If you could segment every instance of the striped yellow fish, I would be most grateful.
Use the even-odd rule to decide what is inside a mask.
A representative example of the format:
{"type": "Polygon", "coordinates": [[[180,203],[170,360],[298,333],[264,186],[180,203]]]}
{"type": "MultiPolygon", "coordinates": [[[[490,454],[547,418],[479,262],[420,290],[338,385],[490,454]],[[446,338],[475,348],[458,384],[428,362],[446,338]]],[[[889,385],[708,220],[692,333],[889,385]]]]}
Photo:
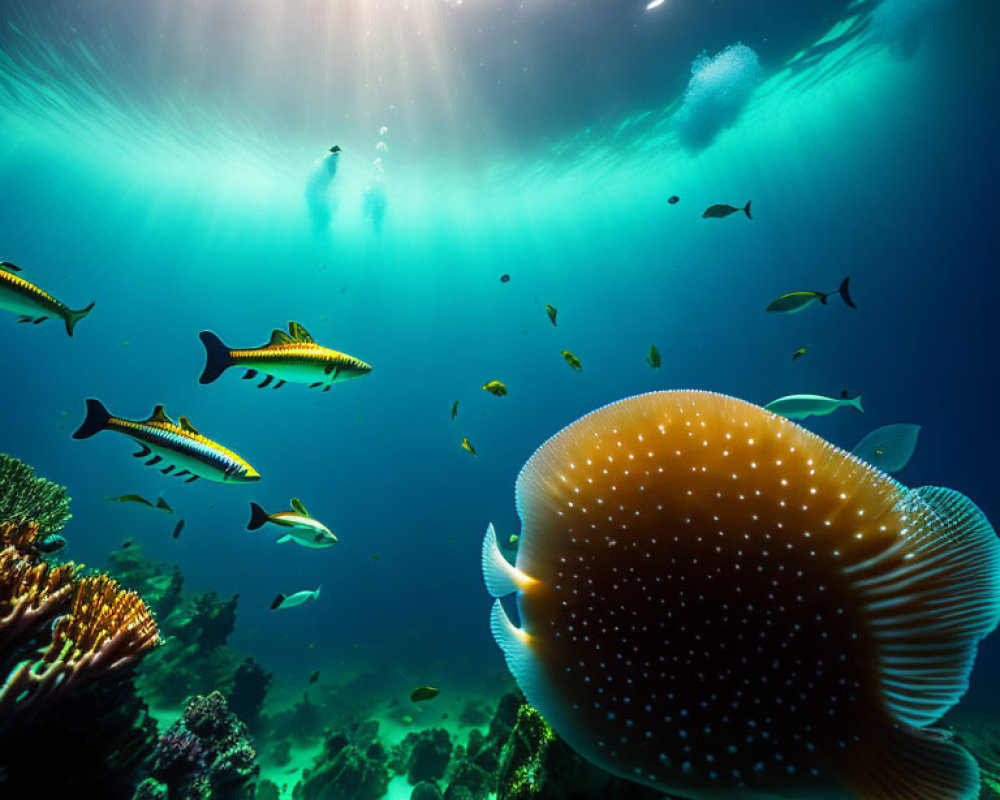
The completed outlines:
{"type": "Polygon", "coordinates": [[[57,317],[63,319],[68,336],[72,336],[76,324],[92,310],[94,302],[82,310],[74,311],[53,297],[16,274],[21,271],[19,267],[3,260],[0,264],[0,308],[19,315],[18,322],[38,324],[52,317],[57,317]]]}
{"type": "Polygon", "coordinates": [[[103,430],[119,432],[135,440],[142,448],[133,455],[138,458],[153,456],[145,463],[150,466],[162,464],[161,473],[187,477],[186,482],[190,483],[201,477],[219,483],[242,483],[260,480],[260,474],[247,462],[237,454],[200,434],[185,416],[176,423],[166,415],[163,405],[157,405],[148,419],[140,421],[128,420],[112,416],[106,407],[98,399],[88,398],[87,402],[87,415],[82,425],[72,436],[76,439],[88,438],[103,430]]]}
{"type": "Polygon", "coordinates": [[[278,378],[272,388],[279,388],[287,382],[307,384],[312,388],[322,387],[322,391],[328,391],[333,383],[363,376],[372,370],[370,365],[354,357],[316,344],[311,335],[297,322],[289,322],[289,333],[274,329],[269,343],[257,348],[233,350],[227,347],[215,333],[205,330],[199,335],[206,349],[206,365],[200,379],[201,384],[213,383],[230,365],[245,368],[244,379],[252,379],[261,374],[265,376],[257,388],[264,388],[278,378]]]}

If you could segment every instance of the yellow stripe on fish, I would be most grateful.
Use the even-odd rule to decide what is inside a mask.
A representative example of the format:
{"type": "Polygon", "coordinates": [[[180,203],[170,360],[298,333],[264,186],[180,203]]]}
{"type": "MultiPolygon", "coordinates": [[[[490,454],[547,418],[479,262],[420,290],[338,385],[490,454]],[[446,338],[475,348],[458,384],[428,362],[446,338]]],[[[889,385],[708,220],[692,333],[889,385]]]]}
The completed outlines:
{"type": "Polygon", "coordinates": [[[265,376],[257,388],[264,388],[277,379],[272,388],[279,388],[287,382],[304,384],[327,391],[333,383],[363,376],[371,371],[372,367],[359,359],[317,344],[306,330],[296,322],[289,322],[289,333],[274,329],[269,343],[256,348],[230,349],[212,331],[204,331],[199,335],[206,349],[206,365],[200,378],[202,384],[212,383],[229,367],[234,366],[246,368],[244,379],[252,379],[261,374],[265,376]]]}
{"type": "Polygon", "coordinates": [[[19,315],[18,322],[38,324],[52,317],[63,319],[68,335],[72,336],[76,324],[91,311],[95,304],[91,303],[84,309],[73,311],[52,296],[16,274],[21,271],[19,267],[3,260],[0,264],[0,308],[19,315]]]}
{"type": "Polygon", "coordinates": [[[259,480],[260,474],[246,461],[234,452],[200,434],[185,416],[177,424],[166,415],[163,405],[157,405],[148,420],[136,421],[114,417],[99,400],[90,397],[87,401],[87,416],[81,426],[72,436],[77,439],[88,438],[103,430],[115,431],[130,437],[140,445],[140,450],[133,455],[139,458],[152,457],[144,463],[149,466],[162,464],[161,473],[187,477],[189,483],[200,477],[219,483],[241,483],[259,480]]]}

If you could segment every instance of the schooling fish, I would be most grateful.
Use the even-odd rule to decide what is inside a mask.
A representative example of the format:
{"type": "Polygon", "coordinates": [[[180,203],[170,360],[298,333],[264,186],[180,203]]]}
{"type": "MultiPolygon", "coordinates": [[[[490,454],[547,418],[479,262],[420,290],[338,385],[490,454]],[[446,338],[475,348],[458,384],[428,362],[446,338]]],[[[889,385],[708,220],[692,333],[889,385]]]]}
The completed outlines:
{"type": "Polygon", "coordinates": [[[320,671],[316,670],[309,676],[308,683],[311,684],[315,684],[319,679],[320,675],[320,671]]]}
{"type": "Polygon", "coordinates": [[[849,293],[849,276],[843,280],[836,292],[821,292],[813,290],[801,290],[785,294],[772,301],[766,309],[767,313],[777,313],[788,314],[800,312],[818,300],[823,305],[827,304],[827,298],[837,292],[846,305],[851,308],[857,308],[849,293]]]}
{"type": "Polygon", "coordinates": [[[151,466],[162,464],[161,473],[187,477],[185,482],[189,483],[200,477],[220,483],[241,483],[259,480],[260,475],[252,466],[235,453],[201,435],[185,416],[180,417],[178,424],[167,416],[162,405],[157,405],[148,419],[140,421],[128,420],[112,416],[105,406],[98,399],[90,398],[86,401],[87,415],[82,425],[72,436],[76,439],[85,439],[105,430],[121,433],[133,439],[141,448],[133,455],[138,458],[152,457],[144,463],[151,466]]]}
{"type": "Polygon", "coordinates": [[[172,536],[173,539],[178,539],[183,530],[185,523],[185,519],[180,519],[176,525],[173,531],[172,536]]]}
{"type": "Polygon", "coordinates": [[[172,507],[161,497],[157,499],[156,506],[157,509],[165,511],[170,514],[174,514],[172,507]]]}
{"type": "Polygon", "coordinates": [[[752,219],[750,211],[751,201],[748,201],[744,207],[740,208],[725,204],[711,205],[703,214],[703,218],[722,218],[727,217],[732,214],[741,211],[745,213],[748,219],[752,219]]]}
{"type": "Polygon", "coordinates": [[[556,308],[549,304],[546,304],[545,307],[546,312],[552,324],[555,326],[557,325],[556,318],[558,312],[556,308]]]}
{"type": "Polygon", "coordinates": [[[502,382],[497,380],[493,380],[482,386],[483,390],[487,391],[496,396],[503,396],[507,394],[507,386],[502,382]]]}
{"type": "Polygon", "coordinates": [[[73,336],[74,328],[79,321],[89,314],[96,303],[91,303],[82,310],[74,311],[53,297],[17,275],[21,268],[4,260],[0,264],[0,309],[20,315],[17,322],[38,324],[52,317],[63,319],[68,336],[73,336]]]}
{"type": "Polygon", "coordinates": [[[977,764],[959,744],[929,728],[964,694],[978,644],[1000,620],[1000,541],[978,507],[957,491],[935,487],[910,489],[797,425],[748,403],[708,392],[654,392],[611,404],[570,425],[535,452],[517,479],[516,504],[523,526],[516,567],[501,557],[491,525],[482,552],[486,585],[495,598],[516,592],[521,627],[514,627],[499,600],[492,609],[491,630],[527,700],[577,752],[615,774],[678,797],[709,800],[970,800],[980,792],[977,764]]]}
{"type": "Polygon", "coordinates": [[[809,347],[805,346],[798,349],[793,353],[792,358],[793,362],[807,353],[808,348],[809,347]]]}
{"type": "Polygon", "coordinates": [[[153,507],[153,503],[150,501],[136,494],[129,494],[125,495],[112,497],[106,497],[105,499],[112,502],[127,503],[136,503],[148,506],[153,507]]]}
{"type": "Polygon", "coordinates": [[[472,456],[476,456],[476,451],[474,447],[467,438],[462,437],[461,444],[462,448],[469,452],[472,456]]]}
{"type": "Polygon", "coordinates": [[[902,470],[913,456],[921,426],[909,424],[895,424],[878,428],[867,435],[856,445],[852,452],[857,456],[883,471],[890,473],[902,470]]]}
{"type": "Polygon", "coordinates": [[[422,686],[413,690],[410,695],[411,702],[423,702],[434,698],[438,696],[440,692],[438,688],[426,686],[422,686]]]}
{"type": "Polygon", "coordinates": [[[459,401],[455,400],[453,404],[451,411],[451,419],[453,420],[458,416],[458,411],[459,401]]]}
{"type": "Polygon", "coordinates": [[[274,378],[279,378],[272,388],[279,388],[287,382],[306,384],[313,388],[322,387],[323,392],[329,391],[331,384],[367,375],[373,367],[359,359],[318,345],[304,328],[296,322],[289,322],[289,334],[275,329],[268,343],[258,348],[231,350],[212,331],[204,331],[199,335],[206,350],[206,364],[200,379],[201,384],[213,383],[228,367],[234,366],[247,369],[243,379],[252,379],[261,374],[265,376],[257,388],[263,388],[271,384],[274,378]]]}
{"type": "Polygon", "coordinates": [[[273,610],[296,607],[311,599],[316,600],[320,595],[321,585],[316,590],[310,591],[300,591],[290,595],[282,593],[278,594],[270,607],[273,610]]]}
{"type": "Polygon", "coordinates": [[[649,349],[649,353],[646,359],[647,363],[654,369],[659,369],[661,366],[661,356],[656,346],[651,344],[649,349]]]}
{"type": "Polygon", "coordinates": [[[860,412],[864,411],[861,404],[861,394],[853,398],[848,397],[845,390],[839,399],[815,395],[796,395],[786,396],[775,400],[765,405],[764,409],[792,420],[802,420],[812,416],[822,416],[827,415],[842,407],[849,406],[856,408],[860,412]]]}
{"type": "Polygon", "coordinates": [[[564,359],[571,368],[576,371],[582,371],[582,365],[578,357],[570,351],[564,350],[560,353],[564,359]]]}
{"type": "Polygon", "coordinates": [[[318,549],[329,547],[338,542],[337,537],[323,524],[309,515],[299,498],[292,498],[290,504],[293,510],[269,514],[257,503],[251,502],[251,517],[246,530],[256,530],[270,522],[283,528],[287,531],[277,542],[294,541],[302,546],[318,549]]]}

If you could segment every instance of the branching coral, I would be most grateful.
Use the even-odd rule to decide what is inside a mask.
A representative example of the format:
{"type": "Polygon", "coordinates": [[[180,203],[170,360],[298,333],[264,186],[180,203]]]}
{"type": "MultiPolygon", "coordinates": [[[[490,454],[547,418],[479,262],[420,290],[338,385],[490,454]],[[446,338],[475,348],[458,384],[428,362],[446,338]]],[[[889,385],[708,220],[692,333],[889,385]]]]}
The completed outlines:
{"type": "Polygon", "coordinates": [[[31,544],[40,532],[35,523],[4,523],[0,528],[0,542],[7,545],[0,552],[0,654],[13,648],[18,639],[30,634],[37,637],[53,618],[50,644],[39,653],[25,653],[0,688],[0,728],[9,723],[13,715],[31,710],[36,713],[58,697],[130,663],[158,643],[156,622],[139,596],[121,589],[115,581],[103,575],[77,579],[78,568],[72,564],[52,566],[40,561],[31,552],[31,544]],[[68,607],[70,612],[57,617],[68,607]]]}
{"type": "Polygon", "coordinates": [[[49,481],[35,476],[34,469],[12,456],[0,453],[0,521],[28,521],[37,523],[40,534],[44,536],[58,532],[70,518],[68,493],[65,488],[49,481]]]}

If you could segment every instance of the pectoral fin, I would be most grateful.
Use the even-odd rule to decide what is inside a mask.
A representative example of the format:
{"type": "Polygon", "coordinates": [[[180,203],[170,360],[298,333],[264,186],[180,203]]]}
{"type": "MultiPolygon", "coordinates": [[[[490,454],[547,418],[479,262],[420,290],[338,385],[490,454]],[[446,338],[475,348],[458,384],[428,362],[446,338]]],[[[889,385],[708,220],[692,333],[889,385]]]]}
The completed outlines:
{"type": "Polygon", "coordinates": [[[270,384],[273,379],[273,375],[267,375],[264,379],[258,386],[258,388],[263,388],[270,384]]]}
{"type": "Polygon", "coordinates": [[[258,371],[254,369],[249,369],[243,376],[243,380],[248,380],[252,379],[256,377],[258,373],[258,371]]]}
{"type": "Polygon", "coordinates": [[[292,498],[290,502],[292,508],[299,514],[306,517],[310,517],[308,512],[302,503],[298,498],[292,498]]]}

